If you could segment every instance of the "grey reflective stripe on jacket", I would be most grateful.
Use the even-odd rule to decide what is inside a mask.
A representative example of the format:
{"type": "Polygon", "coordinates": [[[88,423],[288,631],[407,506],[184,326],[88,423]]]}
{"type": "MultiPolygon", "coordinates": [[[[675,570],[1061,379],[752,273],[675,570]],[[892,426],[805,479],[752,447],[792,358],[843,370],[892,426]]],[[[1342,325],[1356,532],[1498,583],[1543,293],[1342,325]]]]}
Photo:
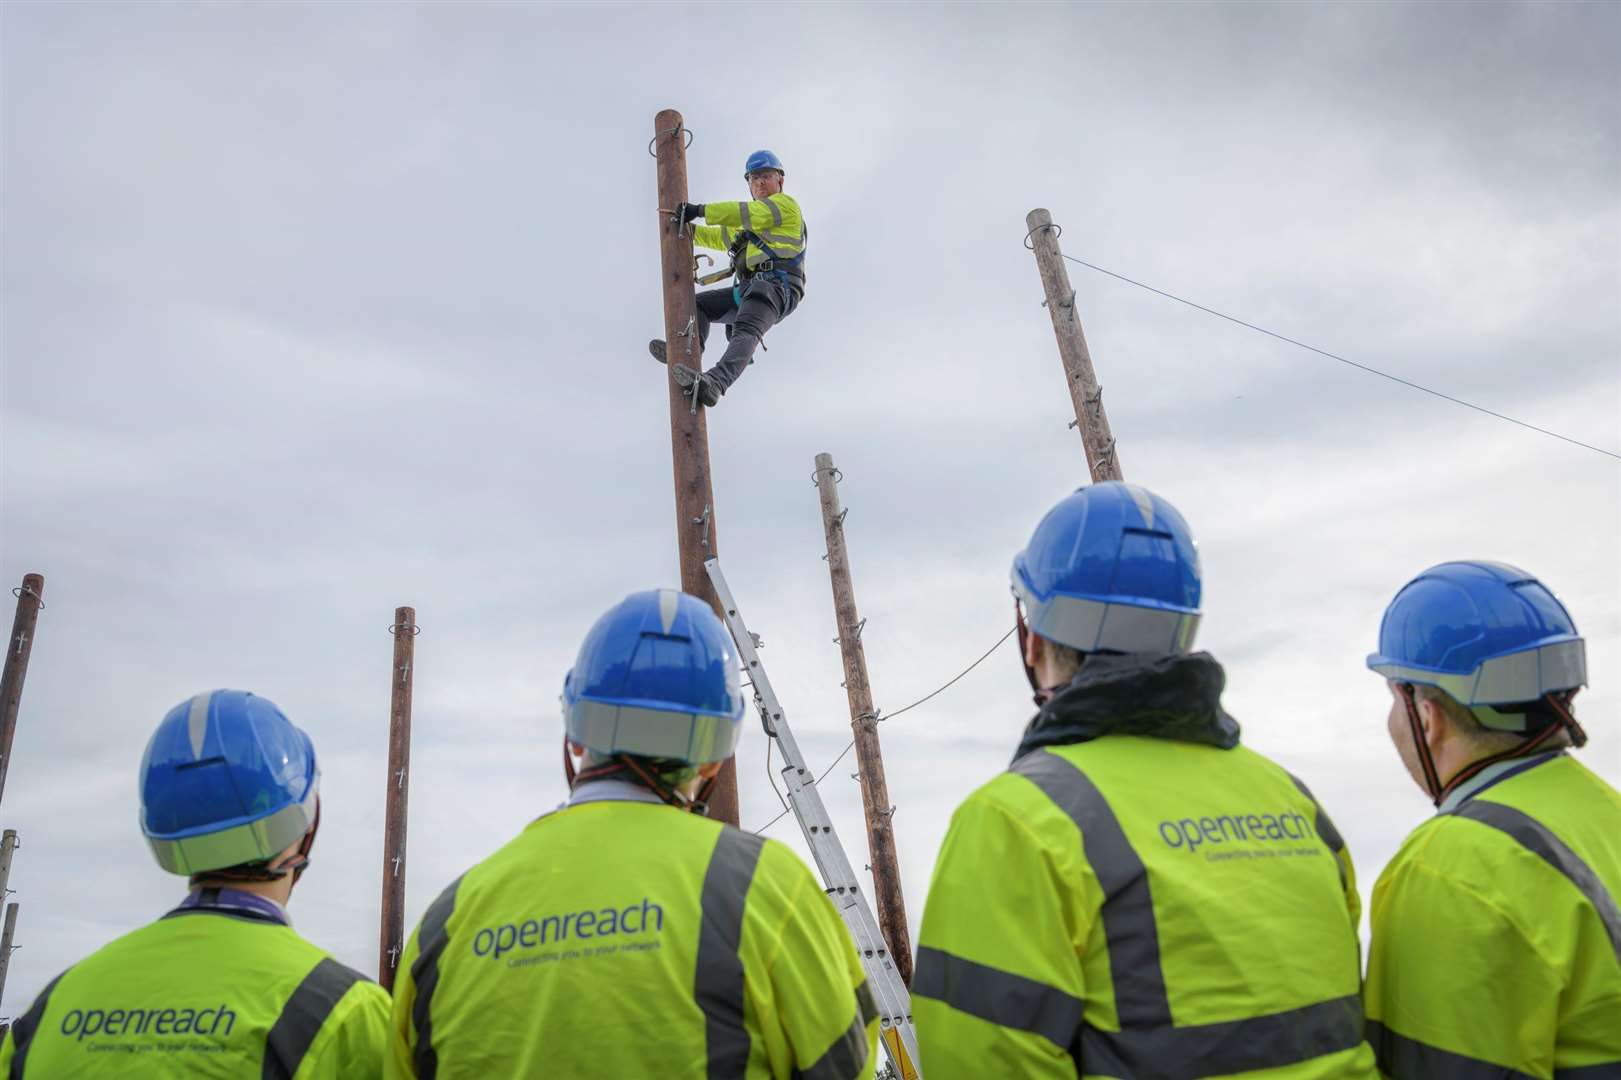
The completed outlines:
{"type": "Polygon", "coordinates": [[[1448,815],[1468,819],[1499,830],[1536,855],[1571,882],[1596,911],[1606,931],[1617,960],[1621,964],[1621,913],[1615,899],[1586,862],[1552,832],[1530,815],[1505,804],[1473,798],[1451,811],[1448,815]]]}
{"type": "Polygon", "coordinates": [[[1298,789],[1315,807],[1315,827],[1317,835],[1323,840],[1334,857],[1343,890],[1348,884],[1345,866],[1339,859],[1345,848],[1345,844],[1336,827],[1306,785],[1297,777],[1288,773],[1290,779],[1298,789]]]}
{"type": "Polygon", "coordinates": [[[1100,791],[1084,773],[1058,755],[1042,750],[1024,756],[1009,770],[1030,780],[1075,822],[1085,840],[1086,856],[1104,894],[1101,914],[1114,984],[1116,1011],[1122,1028],[1169,1026],[1171,1015],[1161,965],[1158,933],[1145,866],[1128,841],[1117,818],[1100,791]]]}
{"type": "Polygon", "coordinates": [[[1002,1027],[1036,1034],[1061,1047],[1071,1047],[1082,1024],[1083,1004],[1080,999],[1047,984],[960,957],[943,950],[919,946],[911,989],[915,995],[939,1000],[964,1012],[1002,1027]]]}
{"type": "Polygon", "coordinates": [[[1361,996],[1353,994],[1275,1013],[1207,1024],[1173,1024],[1161,963],[1158,930],[1145,868],[1104,796],[1084,772],[1059,755],[1041,749],[1021,757],[1010,769],[1033,783],[1074,822],[1084,839],[1087,860],[1104,895],[1100,915],[1109,956],[1119,1032],[1087,1025],[1081,1000],[1055,987],[931,948],[920,948],[912,990],[992,1023],[1037,1034],[1074,1055],[1085,1072],[1149,1080],[1222,1075],[1283,1066],[1352,1049],[1363,1040],[1361,996]]]}
{"type": "MultiPolygon", "coordinates": [[[[1451,1052],[1399,1034],[1377,1021],[1368,1021],[1367,1038],[1375,1052],[1381,1074],[1406,1080],[1540,1080],[1537,1076],[1490,1062],[1451,1052]]],[[[1553,1069],[1553,1080],[1621,1080],[1621,1061],[1553,1069]]]]}
{"type": "Polygon", "coordinates": [[[865,1068],[868,1054],[866,1027],[878,1014],[868,983],[864,980],[856,991],[857,1009],[851,1024],[816,1062],[804,1070],[795,1068],[792,1074],[793,1080],[855,1080],[865,1068]]]}
{"type": "Polygon", "coordinates": [[[744,1020],[744,970],[739,950],[746,899],[764,843],[764,838],[728,827],[720,832],[705,875],[701,892],[701,928],[698,940],[694,997],[704,1016],[709,1080],[740,1077],[746,1074],[751,1042],[744,1020]]]}
{"type": "Polygon", "coordinates": [[[431,1003],[439,979],[441,958],[448,944],[448,921],[454,910],[456,896],[462,877],[458,877],[436,899],[425,914],[418,931],[418,955],[411,968],[411,978],[417,994],[412,1009],[412,1021],[415,1033],[413,1056],[417,1080],[433,1080],[437,1073],[437,1053],[433,1046],[431,1003]]]}
{"type": "Polygon", "coordinates": [[[1401,1035],[1387,1028],[1381,1022],[1369,1020],[1366,1026],[1367,1040],[1374,1050],[1381,1073],[1386,1076],[1430,1080],[1538,1080],[1532,1075],[1481,1060],[1450,1052],[1401,1035]]]}
{"type": "Polygon", "coordinates": [[[290,1080],[298,1070],[309,1048],[339,1002],[355,983],[367,981],[365,976],[330,958],[323,958],[304,978],[289,998],[267,1036],[261,1075],[262,1080],[290,1080]]]}
{"type": "Polygon", "coordinates": [[[65,971],[53,979],[45,987],[25,1014],[13,1022],[7,1035],[12,1040],[14,1048],[10,1066],[8,1080],[23,1080],[29,1052],[53,991],[66,973],[65,971]]]}

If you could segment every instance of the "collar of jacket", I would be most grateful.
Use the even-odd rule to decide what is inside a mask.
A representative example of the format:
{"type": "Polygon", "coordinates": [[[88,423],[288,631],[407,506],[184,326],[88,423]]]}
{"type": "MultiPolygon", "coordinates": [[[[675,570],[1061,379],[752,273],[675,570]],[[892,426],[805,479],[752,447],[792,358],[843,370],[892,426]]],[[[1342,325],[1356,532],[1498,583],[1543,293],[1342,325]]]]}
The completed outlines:
{"type": "Polygon", "coordinates": [[[1171,739],[1230,749],[1240,744],[1240,725],[1221,708],[1220,695],[1226,681],[1223,669],[1209,653],[1201,652],[1188,655],[1096,654],[1087,657],[1076,677],[1043,705],[1024,732],[1014,760],[1040,747],[1080,743],[1111,734],[1171,739]]]}

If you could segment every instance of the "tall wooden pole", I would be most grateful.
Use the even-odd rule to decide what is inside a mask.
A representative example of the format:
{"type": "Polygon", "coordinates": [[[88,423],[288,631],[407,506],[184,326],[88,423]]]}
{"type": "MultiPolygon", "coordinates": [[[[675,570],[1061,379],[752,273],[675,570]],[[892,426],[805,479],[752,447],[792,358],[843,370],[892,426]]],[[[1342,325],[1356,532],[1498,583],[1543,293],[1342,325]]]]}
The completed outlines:
{"type": "Polygon", "coordinates": [[[404,914],[412,695],[414,672],[414,640],[419,631],[412,606],[397,607],[390,633],[394,636],[389,739],[389,758],[385,798],[385,826],[380,934],[379,983],[386,989],[392,989],[400,955],[404,948],[404,914]]]}
{"type": "MultiPolygon", "coordinates": [[[[16,902],[7,905],[3,932],[0,936],[0,1008],[3,1008],[3,997],[19,906],[16,902]]],[[[6,829],[0,839],[0,904],[5,904],[9,894],[8,885],[13,856],[18,844],[18,835],[15,829],[6,829]]],[[[0,1040],[5,1036],[0,1030],[0,1040]]]]}
{"type": "Polygon", "coordinates": [[[22,691],[33,644],[38,613],[43,604],[44,577],[37,573],[29,573],[23,577],[21,586],[15,590],[18,597],[11,635],[6,648],[3,672],[0,676],[0,735],[0,800],[3,800],[6,778],[11,760],[11,752],[22,691]]]}
{"type": "MultiPolygon", "coordinates": [[[[667,360],[672,368],[677,362],[697,371],[702,369],[702,348],[697,336],[691,227],[678,228],[675,219],[665,212],[688,200],[685,149],[689,134],[678,111],[669,108],[656,115],[653,146],[657,160],[658,214],[667,360]]],[[[684,395],[672,372],[667,372],[681,588],[704,601],[725,618],[702,563],[718,554],[716,520],[708,454],[706,410],[684,395]]],[[[734,825],[740,823],[734,759],[725,762],[710,798],[710,816],[734,825]]]]}
{"type": "Polygon", "coordinates": [[[3,903],[8,891],[9,879],[14,853],[18,845],[18,832],[14,829],[5,829],[0,840],[0,903],[3,903]]]}
{"type": "Polygon", "coordinates": [[[1075,426],[1079,428],[1093,482],[1123,479],[1118,453],[1102,401],[1102,390],[1097,381],[1075,301],[1075,297],[1058,243],[1061,227],[1054,225],[1048,210],[1039,208],[1028,213],[1026,245],[1034,251],[1076,416],[1075,426]]]}
{"type": "Polygon", "coordinates": [[[16,923],[20,906],[17,902],[6,904],[3,930],[0,934],[0,1003],[3,1003],[4,989],[9,969],[9,963],[13,949],[13,942],[16,923]]]}
{"type": "Polygon", "coordinates": [[[829,453],[820,453],[815,457],[815,473],[824,525],[833,599],[857,760],[859,784],[864,807],[879,924],[901,977],[909,986],[912,973],[912,955],[892,823],[893,808],[889,800],[868,673],[861,639],[863,623],[858,616],[843,529],[845,512],[841,510],[837,490],[839,474],[829,453]]]}

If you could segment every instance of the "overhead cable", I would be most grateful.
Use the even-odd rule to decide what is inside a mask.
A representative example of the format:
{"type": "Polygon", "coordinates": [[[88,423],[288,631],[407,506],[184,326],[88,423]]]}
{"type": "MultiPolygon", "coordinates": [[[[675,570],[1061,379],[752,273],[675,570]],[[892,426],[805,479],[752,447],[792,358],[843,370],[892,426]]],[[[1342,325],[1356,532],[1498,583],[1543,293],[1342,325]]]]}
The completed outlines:
{"type": "MultiPolygon", "coordinates": [[[[933,691],[892,714],[880,718],[885,721],[891,720],[930,700],[959,681],[977,667],[1013,635],[1016,630],[1015,626],[1002,635],[995,643],[965,669],[933,691]]],[[[853,738],[815,780],[818,785],[848,753],[854,746],[853,738]]],[[[792,809],[785,806],[784,810],[754,832],[760,835],[790,813],[792,809]]],[[[772,784],[773,790],[778,791],[773,779],[772,784]]],[[[770,746],[768,745],[768,766],[770,755],[770,746]]]]}
{"type": "Polygon", "coordinates": [[[1064,259],[1219,318],[1355,368],[1521,427],[1546,435],[1621,461],[1621,454],[1521,420],[1358,362],[1186,299],[1073,256],[1060,253],[1064,259]]]}

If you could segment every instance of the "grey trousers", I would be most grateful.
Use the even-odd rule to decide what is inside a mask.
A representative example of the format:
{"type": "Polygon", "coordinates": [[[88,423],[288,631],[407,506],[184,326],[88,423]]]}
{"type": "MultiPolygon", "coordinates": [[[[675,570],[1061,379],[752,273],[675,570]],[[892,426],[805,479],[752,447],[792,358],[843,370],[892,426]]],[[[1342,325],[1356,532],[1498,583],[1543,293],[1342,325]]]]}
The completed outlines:
{"type": "Polygon", "coordinates": [[[706,343],[711,323],[720,323],[729,326],[729,342],[720,360],[705,374],[724,393],[753,361],[753,355],[765,333],[795,310],[800,298],[799,292],[775,277],[760,275],[742,286],[740,295],[730,287],[703,291],[696,295],[699,349],[706,343]]]}

